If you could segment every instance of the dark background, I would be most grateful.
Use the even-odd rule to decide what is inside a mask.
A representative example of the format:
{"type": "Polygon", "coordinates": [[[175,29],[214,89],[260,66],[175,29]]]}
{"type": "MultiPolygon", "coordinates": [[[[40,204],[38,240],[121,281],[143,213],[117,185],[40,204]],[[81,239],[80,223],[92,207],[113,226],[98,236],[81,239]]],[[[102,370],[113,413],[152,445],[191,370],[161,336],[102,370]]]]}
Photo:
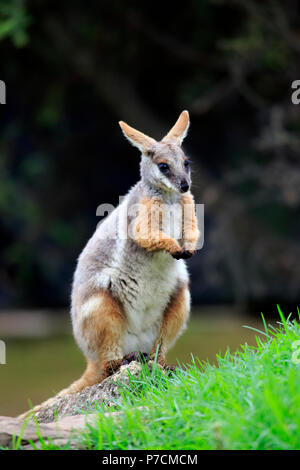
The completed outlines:
{"type": "Polygon", "coordinates": [[[6,82],[8,103],[0,108],[0,209],[1,213],[0,278],[0,309],[57,307],[68,307],[72,279],[77,257],[99,221],[95,211],[102,202],[115,204],[139,178],[139,153],[123,139],[118,123],[120,119],[156,138],[162,138],[184,108],[190,111],[191,129],[183,147],[193,161],[195,200],[205,204],[205,240],[203,249],[189,261],[194,304],[234,304],[256,314],[261,310],[275,313],[275,303],[295,310],[299,296],[300,266],[299,228],[300,177],[299,154],[300,107],[291,103],[291,82],[300,78],[300,31],[298,1],[228,1],[188,0],[184,2],[152,2],[109,0],[83,2],[79,0],[61,2],[36,0],[26,1],[9,0],[0,4],[0,35],[1,79],[6,82]]]}

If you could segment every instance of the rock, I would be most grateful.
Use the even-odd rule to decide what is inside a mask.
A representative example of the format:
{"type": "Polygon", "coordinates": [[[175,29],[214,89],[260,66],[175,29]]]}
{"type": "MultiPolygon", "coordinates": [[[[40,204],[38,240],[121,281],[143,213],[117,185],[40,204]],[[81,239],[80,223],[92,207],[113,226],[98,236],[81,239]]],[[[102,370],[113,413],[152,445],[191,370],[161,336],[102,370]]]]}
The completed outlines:
{"type": "MultiPolygon", "coordinates": [[[[63,416],[78,415],[81,411],[92,412],[92,408],[95,402],[101,403],[107,406],[113,406],[118,398],[120,398],[120,393],[123,387],[130,387],[130,377],[139,377],[141,372],[141,364],[134,361],[127,365],[121,366],[117,372],[100,383],[86,388],[79,393],[67,395],[56,399],[50,406],[46,406],[39,411],[35,413],[35,415],[39,423],[48,423],[63,416]]],[[[153,362],[149,361],[148,366],[151,371],[153,362]]]]}
{"type": "Polygon", "coordinates": [[[20,419],[2,416],[0,419],[0,446],[11,448],[13,447],[13,441],[20,439],[21,444],[23,449],[31,449],[35,447],[40,448],[41,444],[39,438],[40,434],[46,442],[50,441],[54,444],[61,446],[63,446],[69,443],[71,448],[79,448],[78,431],[84,427],[87,421],[91,422],[96,419],[97,414],[86,415],[69,416],[60,419],[56,422],[45,424],[41,423],[38,427],[33,421],[28,422],[26,426],[24,426],[24,421],[20,419]],[[32,447],[31,440],[34,444],[32,447]]]}
{"type": "MultiPolygon", "coordinates": [[[[93,406],[96,402],[104,404],[109,407],[115,404],[116,400],[121,397],[121,390],[125,388],[130,388],[131,382],[131,377],[139,377],[142,369],[142,365],[136,361],[132,361],[127,365],[121,366],[117,372],[100,383],[86,388],[79,393],[67,395],[63,397],[55,399],[51,405],[45,406],[39,411],[35,413],[35,418],[30,418],[24,428],[24,420],[18,418],[4,417],[0,417],[0,446],[13,448],[13,439],[20,439],[23,449],[33,449],[31,440],[38,449],[41,446],[38,435],[39,433],[47,443],[49,440],[56,445],[63,446],[68,443],[71,448],[80,448],[78,436],[78,431],[85,427],[87,421],[90,422],[97,419],[98,414],[94,410],[93,406]]],[[[104,413],[114,416],[118,416],[121,412],[117,411],[104,413]]],[[[153,361],[148,361],[148,369],[152,371],[153,365],[153,361]]],[[[155,366],[164,370],[159,364],[155,366]]]]}

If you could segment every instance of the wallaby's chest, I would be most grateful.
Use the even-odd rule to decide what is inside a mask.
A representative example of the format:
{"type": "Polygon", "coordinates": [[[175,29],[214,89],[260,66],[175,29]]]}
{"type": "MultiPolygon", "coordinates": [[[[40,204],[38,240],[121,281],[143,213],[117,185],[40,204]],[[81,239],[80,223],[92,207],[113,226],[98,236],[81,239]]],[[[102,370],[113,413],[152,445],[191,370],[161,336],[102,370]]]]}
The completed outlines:
{"type": "Polygon", "coordinates": [[[161,317],[162,312],[166,306],[172,293],[176,287],[177,280],[176,271],[176,265],[173,259],[170,260],[170,255],[166,253],[156,253],[148,257],[147,262],[134,262],[132,268],[132,274],[135,280],[135,285],[133,290],[124,289],[119,295],[123,295],[123,302],[127,315],[129,328],[141,330],[146,328],[161,317]]]}
{"type": "Polygon", "coordinates": [[[120,267],[120,274],[119,278],[115,280],[114,288],[119,298],[122,302],[125,311],[127,322],[127,326],[123,341],[123,351],[125,355],[136,349],[145,352],[149,352],[158,334],[165,309],[180,280],[184,280],[187,275],[184,263],[181,263],[172,259],[169,254],[163,252],[149,255],[145,259],[137,257],[136,259],[126,259],[120,267]],[[123,274],[127,272],[127,277],[123,274]]]}

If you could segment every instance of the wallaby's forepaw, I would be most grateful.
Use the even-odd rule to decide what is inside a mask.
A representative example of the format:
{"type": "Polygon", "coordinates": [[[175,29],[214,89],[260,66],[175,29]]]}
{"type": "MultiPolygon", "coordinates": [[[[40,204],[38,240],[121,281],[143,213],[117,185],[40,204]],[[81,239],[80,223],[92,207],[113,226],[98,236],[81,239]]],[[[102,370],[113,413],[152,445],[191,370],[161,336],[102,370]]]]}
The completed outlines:
{"type": "Polygon", "coordinates": [[[187,259],[193,256],[194,252],[194,251],[182,249],[183,250],[177,251],[179,252],[172,253],[173,258],[177,259],[175,260],[183,259],[187,259]]]}

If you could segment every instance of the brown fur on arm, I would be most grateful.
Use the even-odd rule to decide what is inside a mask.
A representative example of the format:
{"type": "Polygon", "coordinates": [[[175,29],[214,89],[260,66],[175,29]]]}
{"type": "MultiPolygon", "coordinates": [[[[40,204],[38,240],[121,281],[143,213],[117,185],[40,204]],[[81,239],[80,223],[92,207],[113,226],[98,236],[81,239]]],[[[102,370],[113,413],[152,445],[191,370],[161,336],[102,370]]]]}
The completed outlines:
{"type": "Polygon", "coordinates": [[[163,250],[168,251],[171,255],[181,252],[181,248],[177,241],[161,231],[160,227],[161,223],[161,217],[163,209],[163,202],[158,198],[145,198],[140,201],[140,210],[137,217],[135,225],[135,240],[137,244],[148,251],[154,251],[163,250]]]}
{"type": "Polygon", "coordinates": [[[197,223],[197,219],[195,213],[195,206],[193,197],[190,192],[181,197],[182,215],[182,220],[183,240],[182,244],[184,249],[189,251],[194,252],[196,248],[197,241],[199,237],[199,231],[197,223]]]}

